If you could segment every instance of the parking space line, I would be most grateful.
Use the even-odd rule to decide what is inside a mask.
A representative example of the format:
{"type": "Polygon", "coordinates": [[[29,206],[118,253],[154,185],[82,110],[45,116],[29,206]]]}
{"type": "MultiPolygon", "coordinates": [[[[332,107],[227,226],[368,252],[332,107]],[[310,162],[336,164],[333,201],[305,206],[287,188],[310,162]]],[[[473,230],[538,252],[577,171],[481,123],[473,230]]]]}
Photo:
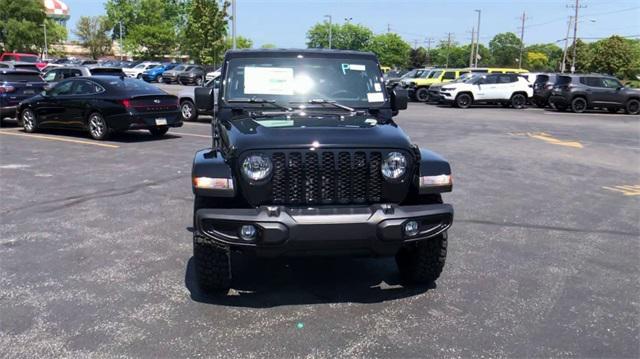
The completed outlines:
{"type": "Polygon", "coordinates": [[[72,139],[59,137],[34,134],[16,133],[18,132],[2,130],[0,134],[5,135],[20,136],[24,137],[41,139],[58,141],[65,142],[80,144],[90,145],[108,148],[118,148],[121,146],[116,145],[100,143],[96,142],[81,140],[72,139]]]}
{"type": "Polygon", "coordinates": [[[636,196],[640,195],[640,185],[619,185],[617,186],[608,187],[610,186],[604,186],[601,188],[606,189],[612,191],[619,192],[623,193],[624,196],[636,196]]]}
{"type": "Polygon", "coordinates": [[[178,132],[173,132],[169,132],[174,135],[185,136],[201,137],[204,138],[211,138],[211,135],[204,135],[194,134],[178,132]]]}
{"type": "Polygon", "coordinates": [[[567,141],[558,139],[554,137],[549,134],[542,132],[526,132],[524,133],[509,133],[512,135],[521,136],[525,136],[536,139],[544,141],[551,144],[569,147],[582,149],[583,145],[577,141],[567,141]]]}

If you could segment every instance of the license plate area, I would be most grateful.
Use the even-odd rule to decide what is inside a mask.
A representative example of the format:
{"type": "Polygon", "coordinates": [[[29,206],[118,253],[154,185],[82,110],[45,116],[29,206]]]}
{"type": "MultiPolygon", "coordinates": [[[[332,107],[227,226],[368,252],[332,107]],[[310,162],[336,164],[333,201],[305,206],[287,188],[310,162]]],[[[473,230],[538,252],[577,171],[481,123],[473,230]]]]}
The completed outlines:
{"type": "Polygon", "coordinates": [[[167,119],[165,118],[156,118],[155,120],[155,124],[159,126],[162,125],[167,125],[167,119]]]}

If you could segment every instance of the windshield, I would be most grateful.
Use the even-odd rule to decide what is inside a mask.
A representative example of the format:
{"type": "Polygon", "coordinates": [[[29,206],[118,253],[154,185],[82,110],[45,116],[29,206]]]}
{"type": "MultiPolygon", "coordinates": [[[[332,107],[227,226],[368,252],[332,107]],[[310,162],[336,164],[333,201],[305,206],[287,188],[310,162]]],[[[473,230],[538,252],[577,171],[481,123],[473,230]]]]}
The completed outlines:
{"type": "Polygon", "coordinates": [[[157,87],[146,82],[141,80],[126,78],[119,78],[108,82],[108,85],[113,88],[126,91],[127,93],[136,94],[164,94],[164,92],[157,87]]]}
{"type": "Polygon", "coordinates": [[[175,67],[174,70],[177,71],[183,71],[185,68],[185,66],[181,65],[179,65],[175,67]]]}
{"type": "Polygon", "coordinates": [[[383,89],[381,75],[377,63],[371,59],[355,58],[302,58],[286,57],[281,58],[270,57],[266,58],[240,58],[231,60],[228,66],[223,99],[227,101],[239,101],[257,98],[277,102],[281,104],[296,103],[303,103],[313,100],[320,99],[328,101],[335,101],[341,104],[354,107],[369,107],[373,105],[382,105],[386,99],[383,89]]]}
{"type": "Polygon", "coordinates": [[[433,72],[434,71],[425,70],[423,71],[422,71],[415,77],[424,78],[430,78],[430,76],[433,72]]]}
{"type": "Polygon", "coordinates": [[[427,77],[428,78],[439,78],[442,73],[442,71],[432,71],[432,73],[431,71],[427,77]]]}
{"type": "Polygon", "coordinates": [[[36,56],[21,55],[20,57],[20,61],[31,63],[35,63],[38,62],[38,57],[36,56]]]}
{"type": "Polygon", "coordinates": [[[138,69],[146,69],[144,68],[148,65],[142,64],[138,64],[140,65],[137,65],[133,68],[138,69]]]}

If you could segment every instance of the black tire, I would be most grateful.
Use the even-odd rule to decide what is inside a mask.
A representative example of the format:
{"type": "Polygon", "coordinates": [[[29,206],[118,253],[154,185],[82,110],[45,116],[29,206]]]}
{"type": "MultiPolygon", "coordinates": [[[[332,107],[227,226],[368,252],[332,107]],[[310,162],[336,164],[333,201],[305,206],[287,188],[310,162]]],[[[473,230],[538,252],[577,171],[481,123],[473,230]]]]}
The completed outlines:
{"type": "Polygon", "coordinates": [[[632,115],[638,115],[640,112],[640,100],[636,99],[631,99],[629,100],[628,100],[625,106],[626,113],[632,115]]]}
{"type": "Polygon", "coordinates": [[[511,96],[511,98],[509,102],[511,106],[515,109],[522,109],[526,107],[527,100],[526,96],[520,93],[516,93],[511,96]]]}
{"type": "Polygon", "coordinates": [[[429,98],[429,94],[428,89],[423,87],[416,90],[415,95],[416,100],[420,102],[427,102],[429,98]]]}
{"type": "Polygon", "coordinates": [[[462,108],[464,109],[468,108],[472,105],[473,101],[472,97],[470,94],[466,93],[461,93],[456,96],[455,103],[456,107],[462,108]]]}
{"type": "Polygon", "coordinates": [[[588,106],[586,99],[582,97],[575,97],[571,102],[571,110],[575,113],[582,113],[587,110],[587,106],[588,106]]]}
{"type": "Polygon", "coordinates": [[[157,78],[157,82],[160,84],[163,83],[163,79],[162,76],[158,76],[157,78]]]}
{"type": "Polygon", "coordinates": [[[197,111],[194,104],[191,100],[186,99],[181,102],[180,114],[181,113],[182,121],[195,121],[197,118],[197,111]]]}
{"type": "Polygon", "coordinates": [[[195,273],[198,284],[203,291],[220,291],[228,289],[231,284],[231,272],[230,253],[229,249],[219,246],[211,240],[206,237],[196,234],[193,235],[193,250],[195,273]]]}
{"type": "Polygon", "coordinates": [[[25,132],[28,133],[33,133],[38,130],[37,119],[35,113],[30,109],[28,108],[23,110],[20,116],[19,120],[22,125],[25,132]]]}
{"type": "Polygon", "coordinates": [[[89,133],[93,139],[100,140],[104,140],[108,138],[110,134],[110,129],[107,123],[104,119],[102,115],[96,112],[89,114],[87,122],[87,126],[89,130],[89,133]]]}
{"type": "Polygon", "coordinates": [[[138,80],[141,80],[142,78],[142,74],[138,74],[137,77],[138,80]]]}
{"type": "Polygon", "coordinates": [[[432,283],[438,279],[445,265],[447,250],[447,231],[442,234],[429,239],[410,244],[400,250],[396,256],[396,261],[402,278],[412,283],[427,284],[432,283]]]}
{"type": "Polygon", "coordinates": [[[169,128],[170,127],[164,126],[156,126],[158,127],[153,127],[148,129],[151,135],[155,137],[159,137],[163,136],[168,132],[169,128]]]}

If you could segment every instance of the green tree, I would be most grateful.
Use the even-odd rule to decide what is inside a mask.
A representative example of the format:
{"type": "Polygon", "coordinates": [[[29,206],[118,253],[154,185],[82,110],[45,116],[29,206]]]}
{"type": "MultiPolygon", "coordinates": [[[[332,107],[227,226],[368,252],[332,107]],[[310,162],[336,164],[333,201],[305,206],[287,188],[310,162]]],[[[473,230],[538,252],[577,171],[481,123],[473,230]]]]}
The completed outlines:
{"type": "Polygon", "coordinates": [[[630,42],[619,36],[615,35],[596,42],[590,45],[592,58],[590,63],[590,67],[592,71],[615,75],[624,76],[625,72],[629,72],[629,65],[633,64],[633,60],[634,53],[630,42]]]}
{"type": "MultiPolygon", "coordinates": [[[[365,49],[373,35],[372,31],[368,28],[364,26],[356,24],[347,23],[343,25],[337,24],[331,24],[331,47],[335,49],[343,49],[360,51],[365,49]]],[[[329,22],[322,22],[316,24],[307,31],[307,46],[310,48],[329,48],[329,22]]]]}
{"type": "Polygon", "coordinates": [[[46,17],[44,5],[41,0],[0,0],[0,48],[4,51],[32,52],[39,53],[43,52],[45,43],[44,38],[44,30],[43,25],[46,24],[47,32],[47,41],[49,47],[65,40],[67,36],[66,29],[54,21],[46,17]]]}
{"type": "Polygon", "coordinates": [[[377,55],[381,64],[384,66],[407,67],[411,50],[411,46],[398,35],[394,33],[386,33],[384,34],[377,35],[370,39],[367,49],[377,55]]]}
{"type": "Polygon", "coordinates": [[[278,47],[274,44],[270,43],[266,43],[261,46],[262,49],[274,49],[278,47]]]}
{"type": "MultiPolygon", "coordinates": [[[[535,52],[544,54],[547,58],[547,63],[544,68],[540,68],[537,70],[548,71],[553,71],[561,69],[561,63],[563,55],[563,49],[555,44],[552,43],[548,44],[535,44],[525,47],[525,53],[535,52]]],[[[529,63],[525,61],[524,67],[528,68],[532,67],[529,63]]]]}
{"type": "Polygon", "coordinates": [[[418,68],[423,67],[427,64],[427,52],[425,48],[423,47],[419,47],[411,50],[410,57],[410,67],[414,68],[418,68]]]}
{"type": "Polygon", "coordinates": [[[549,60],[546,54],[541,52],[528,51],[526,59],[527,66],[529,70],[538,71],[543,71],[548,70],[549,66],[549,60]]]}
{"type": "Polygon", "coordinates": [[[122,22],[123,28],[124,48],[135,55],[153,58],[173,53],[178,49],[178,35],[182,30],[184,23],[184,13],[186,6],[194,0],[185,1],[177,0],[109,0],[105,3],[105,7],[109,21],[114,26],[112,36],[117,40],[120,35],[120,27],[118,23],[122,22]]]}
{"type": "Polygon", "coordinates": [[[112,41],[109,33],[112,27],[106,16],[92,17],[82,16],[76,25],[76,29],[74,32],[79,39],[82,46],[88,49],[92,58],[96,59],[111,52],[112,41]]]}
{"type": "MultiPolygon", "coordinates": [[[[226,1],[220,6],[216,0],[192,0],[188,8],[187,23],[184,33],[184,49],[195,62],[210,64],[215,64],[219,63],[225,51],[230,48],[229,39],[225,39],[227,32],[227,9],[230,4],[226,1]]],[[[241,44],[240,38],[237,38],[237,45],[241,44]]]]}
{"type": "Polygon", "coordinates": [[[516,66],[521,44],[520,40],[514,33],[508,32],[506,33],[500,33],[494,36],[494,37],[489,43],[489,47],[495,65],[500,66],[516,66]]]}
{"type": "MultiPolygon", "coordinates": [[[[576,44],[576,57],[575,72],[589,72],[593,70],[591,64],[593,57],[593,55],[591,46],[580,39],[577,39],[576,44]]],[[[573,55],[573,44],[567,48],[567,70],[571,70],[570,69],[572,63],[573,55]]]]}

